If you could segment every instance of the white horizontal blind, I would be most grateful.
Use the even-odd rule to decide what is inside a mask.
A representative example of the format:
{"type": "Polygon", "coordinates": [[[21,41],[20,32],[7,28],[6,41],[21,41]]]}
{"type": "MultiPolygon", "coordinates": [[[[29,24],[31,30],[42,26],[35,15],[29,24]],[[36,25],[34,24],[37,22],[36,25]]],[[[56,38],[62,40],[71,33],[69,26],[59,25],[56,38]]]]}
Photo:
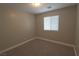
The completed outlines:
{"type": "Polygon", "coordinates": [[[59,27],[59,16],[58,15],[56,16],[44,17],[44,30],[49,30],[54,31],[58,31],[59,27]]]}

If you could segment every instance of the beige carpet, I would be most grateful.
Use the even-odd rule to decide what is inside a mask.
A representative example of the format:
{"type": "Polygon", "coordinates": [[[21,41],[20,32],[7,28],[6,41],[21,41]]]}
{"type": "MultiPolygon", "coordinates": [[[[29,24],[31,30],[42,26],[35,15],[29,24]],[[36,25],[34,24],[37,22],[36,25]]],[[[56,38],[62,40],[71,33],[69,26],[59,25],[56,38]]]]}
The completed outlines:
{"type": "Polygon", "coordinates": [[[4,54],[4,55],[11,56],[74,56],[74,52],[73,48],[61,45],[60,45],[53,43],[52,43],[45,41],[37,39],[38,40],[33,40],[23,45],[12,50],[5,53],[4,54]]]}

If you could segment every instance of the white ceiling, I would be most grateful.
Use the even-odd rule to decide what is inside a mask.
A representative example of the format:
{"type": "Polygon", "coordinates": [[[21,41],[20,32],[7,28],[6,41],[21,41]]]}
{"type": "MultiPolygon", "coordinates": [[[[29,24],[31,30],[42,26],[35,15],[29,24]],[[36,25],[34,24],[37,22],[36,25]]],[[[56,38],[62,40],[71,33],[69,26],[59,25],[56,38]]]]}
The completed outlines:
{"type": "Polygon", "coordinates": [[[37,7],[35,7],[30,3],[23,3],[25,4],[21,3],[22,4],[18,3],[20,4],[16,3],[18,4],[12,3],[9,4],[9,3],[5,4],[0,4],[0,6],[2,6],[6,7],[6,6],[14,8],[17,10],[24,12],[32,13],[33,14],[37,14],[46,12],[58,9],[70,6],[75,5],[74,3],[41,3],[41,6],[37,7]],[[50,7],[51,7],[51,8],[50,9],[50,7]]]}

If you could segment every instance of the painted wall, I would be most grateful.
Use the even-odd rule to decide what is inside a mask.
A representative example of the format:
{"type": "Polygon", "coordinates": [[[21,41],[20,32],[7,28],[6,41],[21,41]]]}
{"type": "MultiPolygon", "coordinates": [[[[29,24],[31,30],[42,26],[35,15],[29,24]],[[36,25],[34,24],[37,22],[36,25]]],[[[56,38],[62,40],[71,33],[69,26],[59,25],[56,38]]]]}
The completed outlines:
{"type": "Polygon", "coordinates": [[[77,6],[77,16],[76,27],[76,43],[77,49],[76,47],[78,57],[79,55],[79,3],[77,6]]]}
{"type": "Polygon", "coordinates": [[[75,44],[74,40],[75,42],[75,29],[76,15],[76,6],[71,6],[69,7],[68,7],[60,9],[53,11],[41,14],[36,15],[36,19],[37,27],[36,25],[37,30],[36,34],[37,32],[37,36],[39,36],[44,37],[49,39],[54,40],[60,41],[72,44],[75,44]],[[54,16],[55,15],[59,15],[60,16],[59,23],[60,21],[59,27],[59,31],[58,32],[48,31],[44,31],[43,28],[43,18],[47,16],[54,16]]]}
{"type": "Polygon", "coordinates": [[[13,7],[13,9],[6,6],[5,7],[1,6],[0,7],[0,51],[9,47],[17,44],[25,40],[27,40],[35,36],[35,16],[31,14],[25,13],[18,11],[16,11],[13,7]]]}

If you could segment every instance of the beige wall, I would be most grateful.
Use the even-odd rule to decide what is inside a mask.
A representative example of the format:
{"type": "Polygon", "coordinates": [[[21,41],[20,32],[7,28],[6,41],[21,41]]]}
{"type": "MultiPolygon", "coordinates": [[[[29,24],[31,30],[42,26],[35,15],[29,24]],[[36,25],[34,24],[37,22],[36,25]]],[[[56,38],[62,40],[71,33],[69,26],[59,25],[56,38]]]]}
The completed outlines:
{"type": "Polygon", "coordinates": [[[36,16],[37,30],[36,34],[37,32],[37,36],[39,36],[47,38],[53,40],[62,41],[68,43],[74,44],[75,38],[75,29],[76,15],[76,6],[72,6],[68,7],[57,10],[45,13],[37,15],[36,16]],[[46,31],[43,30],[43,17],[50,16],[54,16],[55,15],[59,15],[60,17],[59,23],[60,21],[59,27],[59,31],[58,32],[46,31]]]}
{"type": "Polygon", "coordinates": [[[77,21],[76,28],[76,43],[77,49],[76,47],[78,57],[79,55],[79,3],[77,6],[77,19],[76,23],[77,21]]]}
{"type": "Polygon", "coordinates": [[[17,44],[24,41],[25,40],[27,40],[35,36],[35,19],[34,15],[30,14],[17,11],[15,9],[9,8],[6,6],[5,8],[1,6],[0,9],[0,51],[9,47],[17,44]]]}

